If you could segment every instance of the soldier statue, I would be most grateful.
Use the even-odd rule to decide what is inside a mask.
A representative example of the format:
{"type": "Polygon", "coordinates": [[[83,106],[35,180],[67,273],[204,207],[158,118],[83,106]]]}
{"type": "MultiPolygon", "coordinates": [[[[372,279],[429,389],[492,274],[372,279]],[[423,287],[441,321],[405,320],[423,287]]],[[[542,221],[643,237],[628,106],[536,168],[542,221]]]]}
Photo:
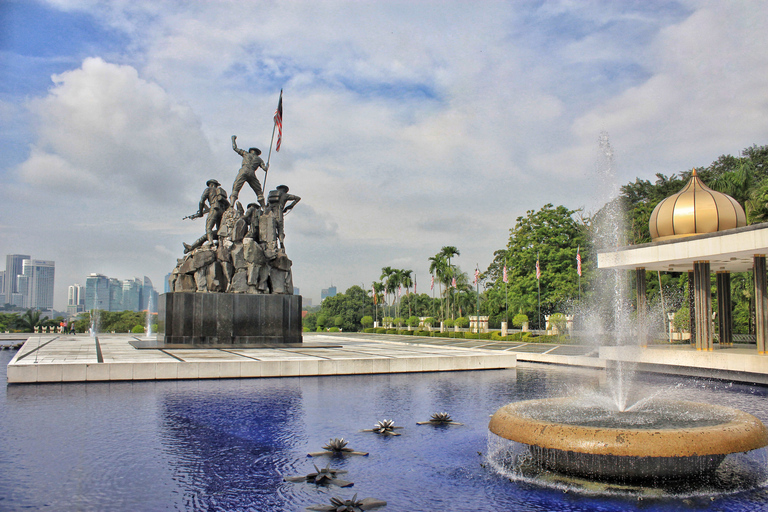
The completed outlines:
{"type": "Polygon", "coordinates": [[[268,167],[260,157],[261,151],[257,148],[250,148],[247,152],[237,147],[236,140],[237,136],[232,135],[232,146],[234,151],[243,157],[242,163],[232,187],[232,192],[229,201],[234,205],[238,198],[240,190],[245,183],[248,183],[257,196],[258,201],[262,208],[266,207],[263,193],[261,185],[255,173],[256,169],[261,168],[267,173],[268,167]]]}
{"type": "Polygon", "coordinates": [[[284,214],[288,213],[301,199],[299,196],[288,194],[289,187],[285,185],[281,185],[277,187],[278,195],[278,204],[275,209],[276,217],[278,239],[282,248],[285,249],[284,238],[285,238],[284,229],[284,214]]]}
{"type": "Polygon", "coordinates": [[[206,234],[201,237],[191,245],[184,242],[185,254],[201,246],[207,241],[212,245],[217,241],[217,234],[221,221],[223,213],[229,208],[226,191],[221,187],[219,182],[215,179],[211,179],[206,182],[207,187],[203,193],[200,200],[198,212],[188,217],[193,219],[202,217],[207,210],[208,214],[206,221],[206,234]],[[206,208],[206,202],[209,204],[206,208]]]}

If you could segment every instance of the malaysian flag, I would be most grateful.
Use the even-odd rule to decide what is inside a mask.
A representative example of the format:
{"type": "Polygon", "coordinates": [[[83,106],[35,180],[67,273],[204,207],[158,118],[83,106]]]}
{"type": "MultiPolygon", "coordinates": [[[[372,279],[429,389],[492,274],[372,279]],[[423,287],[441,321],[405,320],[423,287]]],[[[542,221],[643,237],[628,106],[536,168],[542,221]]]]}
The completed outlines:
{"type": "Polygon", "coordinates": [[[282,119],[283,115],[282,98],[282,89],[281,89],[278,106],[274,116],[275,125],[277,129],[278,135],[277,142],[275,148],[276,152],[279,152],[281,146],[282,134],[282,119]]]}
{"type": "Polygon", "coordinates": [[[457,284],[455,276],[452,280],[452,286],[453,288],[457,288],[457,284]]]}
{"type": "Polygon", "coordinates": [[[476,269],[474,275],[474,280],[473,284],[477,284],[479,280],[480,274],[479,269],[476,269]]]}
{"type": "Polygon", "coordinates": [[[540,266],[538,257],[537,255],[536,268],[536,279],[539,280],[540,280],[541,273],[540,270],[540,266]]]}
{"type": "Polygon", "coordinates": [[[504,265],[503,270],[503,281],[504,283],[508,283],[508,274],[507,267],[508,266],[504,265]]]}
{"type": "Polygon", "coordinates": [[[576,262],[577,260],[577,270],[578,276],[582,276],[582,262],[580,254],[580,245],[577,249],[576,262]]]}
{"type": "Polygon", "coordinates": [[[432,274],[431,279],[430,291],[431,290],[435,289],[434,288],[434,277],[432,274]]]}

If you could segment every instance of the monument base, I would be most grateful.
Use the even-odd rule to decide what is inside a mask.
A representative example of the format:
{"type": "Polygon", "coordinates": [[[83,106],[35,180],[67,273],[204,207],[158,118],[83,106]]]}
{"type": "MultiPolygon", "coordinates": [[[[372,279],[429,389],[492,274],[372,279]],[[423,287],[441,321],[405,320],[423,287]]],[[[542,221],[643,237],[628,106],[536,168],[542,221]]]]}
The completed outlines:
{"type": "Polygon", "coordinates": [[[302,298],[298,295],[266,295],[223,293],[172,292],[159,295],[158,308],[158,343],[178,348],[182,346],[216,348],[224,346],[256,346],[293,345],[302,343],[302,320],[301,316],[302,298]]]}

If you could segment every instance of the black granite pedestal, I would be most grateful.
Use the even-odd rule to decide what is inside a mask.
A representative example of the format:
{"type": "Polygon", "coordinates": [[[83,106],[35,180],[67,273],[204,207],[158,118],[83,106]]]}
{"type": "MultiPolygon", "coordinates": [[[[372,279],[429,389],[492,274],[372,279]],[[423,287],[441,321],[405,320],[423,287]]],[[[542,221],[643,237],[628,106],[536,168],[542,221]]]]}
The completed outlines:
{"type": "Polygon", "coordinates": [[[158,305],[158,338],[155,346],[174,347],[190,346],[211,348],[291,345],[302,343],[302,298],[298,295],[266,295],[218,293],[172,292],[160,295],[158,305]]]}

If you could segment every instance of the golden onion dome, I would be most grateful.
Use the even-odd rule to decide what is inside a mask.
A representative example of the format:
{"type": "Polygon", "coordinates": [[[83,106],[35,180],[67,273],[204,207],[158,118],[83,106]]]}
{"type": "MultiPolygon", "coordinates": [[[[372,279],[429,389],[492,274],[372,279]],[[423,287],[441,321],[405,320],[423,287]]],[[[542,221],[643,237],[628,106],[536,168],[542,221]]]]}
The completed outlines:
{"type": "Polygon", "coordinates": [[[650,234],[653,241],[657,241],[708,233],[746,226],[746,216],[743,208],[735,199],[723,193],[712,190],[704,184],[693,169],[691,179],[681,191],[661,201],[652,212],[649,223],[650,234]]]}

